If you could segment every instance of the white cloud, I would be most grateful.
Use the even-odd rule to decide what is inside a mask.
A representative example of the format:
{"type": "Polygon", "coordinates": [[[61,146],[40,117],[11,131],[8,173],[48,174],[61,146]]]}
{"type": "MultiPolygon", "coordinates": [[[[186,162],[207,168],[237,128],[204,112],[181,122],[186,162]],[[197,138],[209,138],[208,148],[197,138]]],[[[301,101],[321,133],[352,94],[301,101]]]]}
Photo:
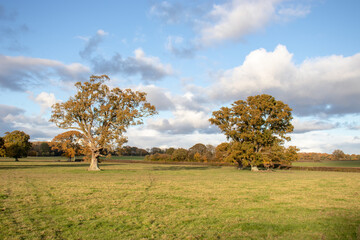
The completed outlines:
{"type": "Polygon", "coordinates": [[[132,127],[127,131],[128,141],[127,145],[140,147],[143,148],[159,147],[164,148],[173,147],[178,148],[180,147],[188,149],[197,143],[210,144],[216,146],[222,142],[226,141],[224,134],[217,134],[199,133],[199,132],[188,134],[180,134],[174,135],[173,133],[163,132],[159,132],[149,128],[150,127],[143,126],[139,127],[132,127]]]}
{"type": "Polygon", "coordinates": [[[170,64],[163,64],[161,63],[159,58],[150,56],[146,56],[145,52],[140,48],[139,48],[134,51],[134,53],[135,57],[129,59],[134,59],[133,64],[132,66],[128,66],[128,71],[132,71],[130,69],[133,71],[141,73],[144,79],[149,78],[153,78],[155,74],[156,75],[160,77],[161,76],[173,75],[173,70],[170,64]]]}
{"type": "Polygon", "coordinates": [[[54,124],[50,123],[44,118],[40,116],[33,116],[35,115],[29,116],[25,115],[25,110],[16,107],[5,105],[0,105],[0,135],[8,131],[20,130],[30,135],[32,141],[50,140],[56,135],[63,131],[63,130],[57,128],[54,124]]]}
{"type": "Polygon", "coordinates": [[[102,30],[98,30],[96,34],[88,39],[84,49],[79,52],[80,56],[85,60],[89,61],[92,65],[93,70],[95,74],[124,74],[130,76],[136,75],[140,75],[142,80],[146,82],[151,81],[156,81],[161,79],[167,76],[175,74],[171,65],[162,63],[158,57],[151,56],[147,56],[143,49],[139,48],[134,51],[134,56],[123,58],[119,53],[115,53],[112,57],[106,58],[101,54],[97,54],[97,49],[100,43],[104,40],[104,36],[108,34],[102,30]]]}
{"type": "Polygon", "coordinates": [[[214,5],[212,10],[209,14],[209,17],[214,20],[207,24],[201,29],[200,43],[207,45],[211,45],[226,40],[234,40],[236,41],[242,39],[244,35],[246,35],[262,28],[275,16],[275,4],[281,1],[277,0],[257,0],[253,1],[247,0],[231,0],[233,1],[220,5],[214,5]]]}
{"type": "Polygon", "coordinates": [[[323,114],[333,114],[360,113],[360,106],[358,103],[358,96],[360,96],[360,53],[348,57],[340,56],[330,56],[308,59],[299,65],[296,65],[292,60],[293,54],[289,53],[286,47],[282,45],[278,45],[273,52],[269,52],[264,49],[259,49],[251,52],[246,58],[242,65],[226,71],[219,77],[218,82],[209,88],[209,95],[214,100],[219,100],[223,102],[232,101],[245,98],[250,95],[265,93],[273,95],[277,98],[287,103],[293,108],[295,113],[300,115],[323,114]]]}
{"type": "Polygon", "coordinates": [[[41,93],[37,95],[34,99],[34,101],[38,103],[41,107],[41,112],[43,113],[53,105],[57,102],[54,94],[53,93],[41,92],[41,93]]]}
{"type": "Polygon", "coordinates": [[[353,133],[346,131],[342,131],[341,134],[337,133],[336,130],[332,130],[328,131],[321,131],[309,132],[302,134],[291,134],[292,141],[288,145],[296,144],[297,147],[299,147],[301,152],[313,152],[332,153],[336,149],[342,149],[345,153],[352,154],[359,154],[358,150],[360,146],[360,139],[354,138],[353,133]]]}
{"type": "Polygon", "coordinates": [[[302,133],[314,131],[318,131],[334,129],[338,127],[340,125],[335,123],[325,121],[315,120],[302,120],[298,118],[295,118],[292,122],[292,123],[294,126],[294,133],[302,133]]]}
{"type": "Polygon", "coordinates": [[[147,101],[151,103],[151,104],[155,106],[157,111],[168,110],[170,110],[174,108],[174,104],[173,102],[171,93],[166,91],[164,88],[161,88],[154,85],[149,85],[143,86],[145,85],[141,85],[137,87],[136,88],[136,89],[147,93],[147,101]]]}
{"type": "Polygon", "coordinates": [[[30,86],[41,83],[48,82],[54,78],[66,82],[73,82],[85,79],[89,75],[90,69],[87,67],[78,63],[74,63],[67,65],[59,61],[47,59],[35,58],[20,56],[16,57],[0,55],[0,87],[7,89],[19,91],[24,91],[30,86]]]}

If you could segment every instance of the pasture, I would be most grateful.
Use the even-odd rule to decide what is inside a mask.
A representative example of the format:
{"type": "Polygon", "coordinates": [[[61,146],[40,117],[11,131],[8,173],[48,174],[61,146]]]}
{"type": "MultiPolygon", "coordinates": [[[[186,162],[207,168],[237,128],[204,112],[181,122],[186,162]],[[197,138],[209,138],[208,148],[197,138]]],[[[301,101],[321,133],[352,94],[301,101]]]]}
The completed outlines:
{"type": "Polygon", "coordinates": [[[260,172],[240,171],[233,167],[224,167],[146,164],[136,163],[103,163],[101,172],[87,172],[88,163],[65,162],[20,160],[20,163],[5,159],[0,161],[0,239],[360,239],[360,173],[298,171],[280,170],[273,172],[260,172]]]}
{"type": "Polygon", "coordinates": [[[316,167],[359,167],[360,169],[360,161],[356,160],[351,160],[347,161],[330,161],[312,162],[296,162],[292,163],[292,165],[297,166],[316,167]]]}

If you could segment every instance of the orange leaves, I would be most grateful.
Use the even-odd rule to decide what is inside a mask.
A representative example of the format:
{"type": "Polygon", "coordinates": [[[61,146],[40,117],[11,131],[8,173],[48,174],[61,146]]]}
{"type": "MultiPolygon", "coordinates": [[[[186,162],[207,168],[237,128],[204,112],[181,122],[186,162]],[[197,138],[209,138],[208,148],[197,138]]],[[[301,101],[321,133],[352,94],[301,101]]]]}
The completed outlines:
{"type": "Polygon", "coordinates": [[[213,117],[208,120],[213,124],[217,125],[220,129],[232,142],[228,149],[227,158],[229,160],[235,161],[244,166],[249,165],[256,165],[266,161],[268,162],[268,158],[260,153],[265,147],[277,146],[282,144],[286,140],[291,140],[285,134],[293,131],[293,127],[291,123],[292,117],[291,113],[292,109],[287,105],[271,96],[266,94],[261,95],[249,96],[246,101],[240,100],[234,102],[231,108],[223,107],[218,111],[213,112],[213,117]]]}
{"type": "Polygon", "coordinates": [[[111,79],[105,75],[97,76],[93,75],[88,82],[77,82],[75,85],[78,90],[74,97],[63,103],[59,103],[53,106],[52,115],[50,121],[54,122],[59,128],[78,130],[83,134],[83,138],[85,142],[90,148],[94,156],[104,149],[111,149],[115,143],[124,143],[126,138],[122,136],[130,125],[135,125],[142,124],[142,118],[156,114],[155,107],[146,101],[146,93],[134,91],[130,89],[122,90],[118,88],[111,89],[104,83],[111,79]]]}

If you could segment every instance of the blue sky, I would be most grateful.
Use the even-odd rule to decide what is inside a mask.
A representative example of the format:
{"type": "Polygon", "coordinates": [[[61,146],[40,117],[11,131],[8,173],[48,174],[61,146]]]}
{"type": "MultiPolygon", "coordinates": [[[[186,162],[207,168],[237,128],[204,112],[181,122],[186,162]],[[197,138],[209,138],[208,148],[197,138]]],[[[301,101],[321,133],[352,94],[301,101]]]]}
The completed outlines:
{"type": "Polygon", "coordinates": [[[209,125],[208,119],[213,111],[251,95],[268,93],[290,105],[293,109],[295,131],[289,144],[298,146],[303,152],[331,152],[338,148],[347,153],[360,153],[360,14],[360,2],[356,0],[306,0],[300,1],[286,0],[162,1],[147,0],[141,1],[90,1],[0,0],[0,135],[12,130],[19,129],[29,133],[32,140],[49,140],[62,131],[48,122],[52,104],[59,101],[66,101],[75,91],[73,84],[78,81],[85,81],[93,74],[107,74],[111,79],[108,85],[148,92],[148,100],[157,107],[159,114],[146,120],[145,124],[128,130],[129,145],[141,147],[190,147],[199,142],[216,145],[226,140],[216,127],[209,125]]]}

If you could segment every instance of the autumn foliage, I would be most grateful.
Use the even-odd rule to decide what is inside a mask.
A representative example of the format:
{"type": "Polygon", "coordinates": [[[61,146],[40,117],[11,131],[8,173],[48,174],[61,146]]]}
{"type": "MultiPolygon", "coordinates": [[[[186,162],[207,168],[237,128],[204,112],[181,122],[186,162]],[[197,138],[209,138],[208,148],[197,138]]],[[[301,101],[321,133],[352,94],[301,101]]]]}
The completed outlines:
{"type": "Polygon", "coordinates": [[[54,137],[50,144],[52,150],[58,150],[64,153],[62,155],[66,157],[71,161],[71,158],[73,158],[77,155],[83,154],[85,151],[83,144],[83,136],[80,132],[76,131],[69,131],[62,133],[54,137]]]}
{"type": "MultiPolygon", "coordinates": [[[[297,148],[285,149],[282,145],[291,139],[286,134],[293,131],[291,108],[286,104],[269,95],[263,94],[262,95],[252,96],[248,97],[246,101],[240,100],[234,102],[231,107],[222,107],[220,110],[213,112],[213,117],[209,119],[210,123],[216,125],[226,136],[230,142],[223,154],[226,160],[236,162],[242,167],[251,166],[253,170],[257,170],[257,166],[262,165],[267,166],[271,166],[280,161],[276,160],[291,152],[296,152],[297,148]]],[[[295,154],[292,158],[295,159],[295,154]]]]}
{"type": "Polygon", "coordinates": [[[77,89],[77,93],[67,101],[53,105],[52,115],[50,121],[55,123],[59,128],[79,131],[83,136],[84,143],[91,155],[91,162],[89,170],[100,170],[98,166],[98,159],[104,150],[113,150],[127,141],[127,139],[124,134],[129,126],[141,124],[143,118],[157,113],[155,107],[146,101],[146,93],[128,89],[122,90],[119,88],[114,88],[110,89],[104,82],[111,80],[105,75],[100,76],[91,76],[89,82],[78,82],[74,85],[77,89]]]}

